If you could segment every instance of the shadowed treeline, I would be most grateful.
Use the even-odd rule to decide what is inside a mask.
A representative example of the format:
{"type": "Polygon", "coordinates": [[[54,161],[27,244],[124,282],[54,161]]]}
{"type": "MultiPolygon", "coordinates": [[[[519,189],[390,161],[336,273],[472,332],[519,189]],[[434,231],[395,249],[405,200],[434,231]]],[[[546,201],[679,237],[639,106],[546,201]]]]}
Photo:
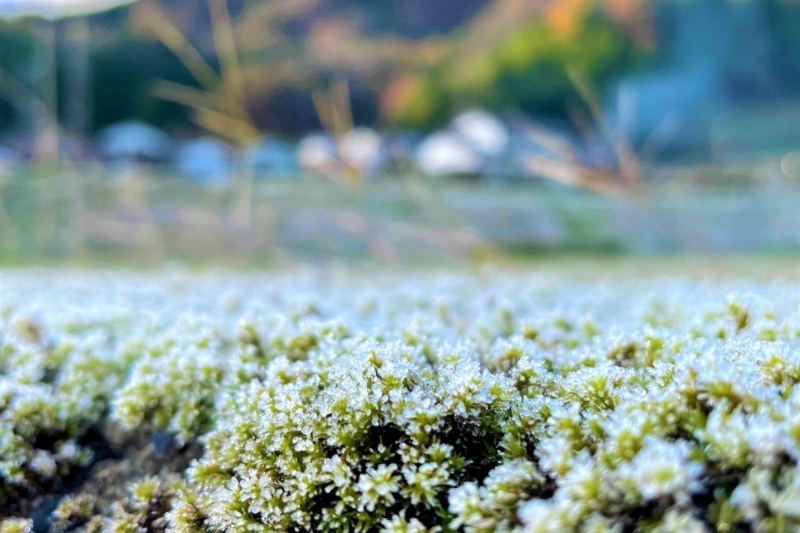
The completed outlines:
{"type": "MultiPolygon", "coordinates": [[[[640,46],[619,22],[633,17],[614,3],[609,10],[597,10],[589,2],[564,1],[474,0],[467,2],[428,2],[401,0],[375,4],[349,0],[266,0],[262,2],[197,2],[181,0],[146,1],[88,17],[82,30],[72,18],[56,23],[60,116],[68,128],[84,126],[89,133],[119,120],[135,118],[170,128],[190,127],[192,121],[183,108],[153,98],[175,93],[158,89],[159,80],[209,89],[225,71],[234,47],[240,67],[236,89],[247,96],[247,110],[259,128],[296,135],[321,126],[313,108],[313,91],[327,89],[331,80],[346,79],[354,91],[353,112],[357,122],[370,125],[432,127],[460,106],[489,104],[532,111],[564,112],[562,100],[573,94],[563,69],[577,60],[593,78],[605,78],[629,65],[640,46]],[[87,92],[68,79],[80,52],[88,55],[87,92]],[[551,69],[546,86],[531,92],[525,79],[539,68],[551,69]],[[86,118],[70,117],[83,111],[68,102],[84,98],[86,118]],[[214,30],[226,25],[229,15],[234,39],[214,30]]],[[[48,68],[38,46],[46,23],[25,19],[2,23],[0,34],[0,65],[26,82],[36,82],[32,68],[48,68]]],[[[4,107],[5,121],[24,120],[19,111],[4,107]]]]}

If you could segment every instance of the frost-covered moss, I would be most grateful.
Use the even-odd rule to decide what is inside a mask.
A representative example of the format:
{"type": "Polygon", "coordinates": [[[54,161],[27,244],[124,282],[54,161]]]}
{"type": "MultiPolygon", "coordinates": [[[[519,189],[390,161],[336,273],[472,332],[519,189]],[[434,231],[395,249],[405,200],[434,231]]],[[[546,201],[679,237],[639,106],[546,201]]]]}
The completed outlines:
{"type": "Polygon", "coordinates": [[[509,380],[481,369],[476,361],[454,355],[448,361],[433,367],[419,351],[397,343],[388,345],[366,342],[340,353],[319,353],[312,362],[293,364],[293,373],[287,374],[288,361],[273,362],[275,373],[232,394],[223,409],[217,429],[206,437],[206,457],[190,471],[189,482],[202,488],[200,506],[209,510],[206,525],[215,530],[246,530],[254,527],[285,528],[319,528],[330,531],[345,530],[357,525],[365,531],[402,520],[432,525],[446,523],[453,519],[447,504],[447,491],[466,482],[480,480],[504,458],[503,442],[516,436],[522,419],[536,418],[539,405],[515,395],[509,380]]]}
{"type": "Polygon", "coordinates": [[[91,459],[91,451],[80,442],[87,429],[100,423],[107,412],[107,405],[114,390],[123,380],[124,364],[109,356],[102,340],[90,336],[77,339],[66,333],[58,342],[46,336],[51,333],[30,317],[12,319],[0,335],[2,345],[0,361],[0,412],[3,422],[0,426],[0,480],[0,502],[20,492],[31,492],[54,483],[74,469],[86,465],[91,459]]]}
{"type": "Polygon", "coordinates": [[[32,520],[15,518],[6,518],[4,519],[0,519],[0,533],[30,533],[32,530],[32,520]]]}
{"type": "Polygon", "coordinates": [[[672,282],[584,284],[496,272],[490,275],[333,277],[328,272],[268,278],[161,278],[77,275],[54,281],[35,274],[6,274],[0,277],[0,511],[2,532],[30,530],[45,501],[60,500],[51,517],[50,531],[214,533],[248,531],[284,531],[647,532],[779,532],[800,530],[800,291],[795,285],[711,284],[672,282]]]}

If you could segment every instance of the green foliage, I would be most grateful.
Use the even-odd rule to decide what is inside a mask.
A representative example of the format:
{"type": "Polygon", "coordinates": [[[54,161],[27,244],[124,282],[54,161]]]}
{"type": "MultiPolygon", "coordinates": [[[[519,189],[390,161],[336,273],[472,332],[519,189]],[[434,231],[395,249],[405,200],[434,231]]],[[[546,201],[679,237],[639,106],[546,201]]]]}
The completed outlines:
{"type": "MultiPolygon", "coordinates": [[[[34,36],[32,32],[32,25],[26,22],[10,22],[0,19],[0,72],[4,76],[11,76],[15,81],[19,81],[25,70],[25,65],[36,59],[42,60],[41,54],[36,54],[34,36]]],[[[16,94],[8,94],[8,85],[6,81],[0,91],[0,132],[13,124],[14,119],[18,118],[20,111],[17,107],[24,95],[16,94]]]]}
{"type": "Polygon", "coordinates": [[[91,66],[94,74],[91,79],[92,115],[95,119],[93,126],[95,130],[116,122],[132,119],[142,120],[164,128],[188,121],[187,112],[183,107],[157,98],[153,93],[156,80],[163,79],[192,86],[196,83],[181,62],[156,43],[136,39],[134,35],[126,34],[127,38],[113,44],[96,48],[92,53],[91,66]]]}
{"type": "Polygon", "coordinates": [[[594,14],[581,21],[572,33],[561,35],[544,20],[539,18],[532,20],[492,49],[471,54],[468,61],[458,56],[438,67],[415,86],[406,106],[396,120],[405,126],[429,127],[451,114],[456,106],[476,106],[497,110],[521,110],[531,113],[565,116],[568,105],[582,102],[568,73],[573,69],[602,89],[609,80],[634,66],[641,54],[629,38],[616,26],[600,14],[594,14]]]}
{"type": "Polygon", "coordinates": [[[602,88],[610,79],[633,67],[637,54],[633,44],[620,30],[598,16],[591,17],[577,28],[572,34],[561,36],[548,27],[544,21],[536,20],[512,36],[492,53],[492,59],[496,64],[497,73],[490,86],[473,88],[476,99],[487,105],[493,104],[501,108],[519,108],[527,112],[563,114],[566,103],[580,99],[568,73],[571,68],[602,88]]]}

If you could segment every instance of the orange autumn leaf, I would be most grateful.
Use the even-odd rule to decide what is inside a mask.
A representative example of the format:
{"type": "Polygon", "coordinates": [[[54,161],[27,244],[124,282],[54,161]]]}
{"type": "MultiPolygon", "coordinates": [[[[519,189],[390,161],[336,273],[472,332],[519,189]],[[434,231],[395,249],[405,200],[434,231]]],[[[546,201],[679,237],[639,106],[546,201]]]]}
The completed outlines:
{"type": "Polygon", "coordinates": [[[547,12],[547,18],[549,23],[556,33],[563,36],[569,35],[575,31],[579,25],[583,17],[591,6],[592,0],[558,0],[551,5],[547,12]]]}
{"type": "Polygon", "coordinates": [[[418,89],[420,82],[420,77],[411,75],[406,75],[400,77],[392,82],[382,93],[380,99],[380,108],[383,115],[388,117],[392,117],[397,115],[408,106],[410,101],[418,89]]]}
{"type": "Polygon", "coordinates": [[[627,30],[632,37],[640,44],[648,47],[653,45],[651,6],[647,0],[554,0],[547,6],[546,13],[547,20],[556,33],[562,36],[567,36],[576,30],[582,21],[593,8],[597,8],[605,12],[615,21],[627,30]]]}

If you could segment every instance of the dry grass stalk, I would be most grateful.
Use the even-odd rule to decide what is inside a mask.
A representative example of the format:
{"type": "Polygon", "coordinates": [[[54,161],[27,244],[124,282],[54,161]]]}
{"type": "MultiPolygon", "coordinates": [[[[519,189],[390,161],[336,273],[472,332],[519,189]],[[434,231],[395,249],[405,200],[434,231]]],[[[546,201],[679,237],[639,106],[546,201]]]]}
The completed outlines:
{"type": "MultiPolygon", "coordinates": [[[[25,113],[28,107],[32,104],[36,114],[52,126],[46,129],[51,131],[55,128],[57,137],[58,126],[54,111],[33,91],[17,79],[9,72],[0,67],[0,98],[4,99],[20,112],[25,113]]],[[[21,234],[15,227],[4,200],[0,192],[0,216],[3,233],[3,242],[13,243],[13,248],[18,249],[21,245],[21,234]]],[[[44,132],[38,143],[40,147],[46,146],[45,139],[48,132],[44,132]]]]}
{"type": "Polygon", "coordinates": [[[215,90],[219,83],[220,79],[218,75],[205,60],[200,52],[193,46],[189,40],[153,0],[149,0],[138,6],[141,20],[155,35],[184,65],[198,82],[208,90],[215,90]]]}
{"type": "Polygon", "coordinates": [[[572,146],[543,128],[529,128],[528,134],[542,146],[556,155],[556,157],[532,156],[527,158],[526,165],[530,171],[543,178],[552,180],[572,187],[584,189],[607,196],[637,201],[641,200],[642,169],[638,158],[625,139],[621,137],[613,130],[605,116],[597,93],[582,73],[576,70],[570,70],[568,74],[577,91],[588,108],[593,120],[613,149],[618,163],[617,167],[612,169],[597,169],[580,163],[572,146]]]}
{"type": "MultiPolygon", "coordinates": [[[[336,80],[328,91],[317,90],[312,93],[312,100],[318,117],[323,127],[333,139],[338,146],[345,135],[354,129],[354,120],[352,115],[351,98],[349,86],[347,80],[336,80]]],[[[364,185],[365,179],[362,171],[343,161],[331,168],[323,171],[325,176],[335,182],[351,187],[358,188],[364,185]]]]}
{"type": "Polygon", "coordinates": [[[155,96],[187,106],[194,111],[194,117],[198,126],[239,146],[258,138],[261,134],[252,119],[247,106],[247,97],[231,17],[225,0],[209,0],[214,40],[215,52],[221,63],[221,74],[216,73],[197,49],[157,4],[150,0],[141,6],[141,19],[145,25],[186,67],[201,87],[200,89],[186,85],[160,80],[155,87],[155,96]]]}
{"type": "MultiPolygon", "coordinates": [[[[146,6],[145,23],[191,72],[202,89],[162,80],[156,84],[155,93],[160,98],[181,104],[194,111],[194,120],[200,128],[232,143],[237,150],[261,137],[261,132],[254,122],[248,108],[247,93],[239,57],[233,22],[226,0],[208,0],[211,17],[215,51],[221,66],[221,73],[217,74],[164,11],[151,1],[146,6]]],[[[241,174],[239,193],[233,203],[231,217],[237,227],[252,236],[254,220],[254,177],[251,170],[241,174]]]]}

